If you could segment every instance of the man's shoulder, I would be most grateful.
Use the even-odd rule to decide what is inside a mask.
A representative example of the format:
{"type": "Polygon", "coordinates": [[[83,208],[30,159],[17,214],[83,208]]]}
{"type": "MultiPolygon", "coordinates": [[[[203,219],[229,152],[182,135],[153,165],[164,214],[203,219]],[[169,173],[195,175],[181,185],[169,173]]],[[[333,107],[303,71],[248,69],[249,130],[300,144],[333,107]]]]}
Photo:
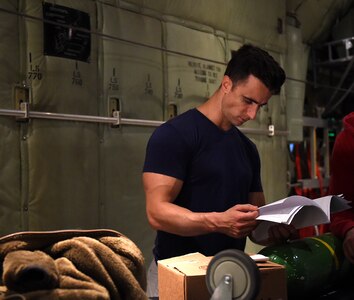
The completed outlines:
{"type": "Polygon", "coordinates": [[[196,124],[196,118],[197,114],[196,109],[192,109],[185,112],[170,119],[160,126],[160,129],[163,130],[172,131],[170,130],[181,132],[179,133],[185,134],[189,132],[196,124]]]}
{"type": "Polygon", "coordinates": [[[172,124],[176,126],[182,126],[187,123],[188,124],[194,120],[197,115],[197,109],[194,108],[184,112],[172,118],[166,122],[172,124]]]}
{"type": "Polygon", "coordinates": [[[256,151],[258,152],[256,144],[245,134],[239,129],[240,128],[235,127],[235,131],[237,131],[237,134],[245,146],[249,148],[249,150],[256,151]]]}
{"type": "Polygon", "coordinates": [[[190,110],[168,120],[164,123],[155,129],[152,137],[157,138],[162,138],[167,140],[186,137],[193,129],[192,129],[194,125],[193,116],[196,113],[192,110],[190,110]]]}

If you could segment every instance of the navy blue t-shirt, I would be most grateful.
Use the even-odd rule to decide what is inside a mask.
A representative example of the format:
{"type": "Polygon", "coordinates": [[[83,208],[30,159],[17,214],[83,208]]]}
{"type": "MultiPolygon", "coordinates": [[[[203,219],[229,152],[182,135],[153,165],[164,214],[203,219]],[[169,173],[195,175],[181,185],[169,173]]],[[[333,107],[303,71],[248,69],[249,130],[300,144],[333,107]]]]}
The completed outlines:
{"type": "MultiPolygon", "coordinates": [[[[183,181],[182,188],[174,203],[195,212],[222,212],[237,204],[243,204],[248,203],[248,193],[262,191],[260,176],[260,161],[256,145],[234,126],[228,131],[222,130],[196,109],[192,109],[166,122],[155,130],[148,143],[143,171],[162,174],[177,178],[183,181]]],[[[244,250],[246,239],[235,239],[219,233],[214,233],[191,237],[184,237],[162,231],[157,231],[154,250],[155,260],[163,259],[195,252],[199,252],[207,256],[211,256],[223,250],[233,248],[244,250]]]]}

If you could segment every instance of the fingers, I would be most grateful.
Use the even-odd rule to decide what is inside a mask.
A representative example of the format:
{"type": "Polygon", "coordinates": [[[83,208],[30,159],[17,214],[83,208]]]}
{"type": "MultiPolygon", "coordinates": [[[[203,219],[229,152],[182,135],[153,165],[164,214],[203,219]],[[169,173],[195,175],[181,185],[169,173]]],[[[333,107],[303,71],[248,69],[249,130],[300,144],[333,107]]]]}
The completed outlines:
{"type": "Polygon", "coordinates": [[[248,236],[254,229],[257,225],[257,222],[253,219],[250,221],[243,220],[232,218],[226,224],[226,226],[221,229],[221,232],[225,234],[234,238],[240,238],[248,236]]]}
{"type": "Polygon", "coordinates": [[[258,207],[250,204],[237,204],[239,205],[235,205],[234,208],[235,209],[239,211],[246,212],[251,212],[258,211],[258,207]]]}
{"type": "Polygon", "coordinates": [[[256,225],[249,225],[245,226],[239,226],[231,227],[228,235],[235,238],[241,238],[246,237],[254,230],[255,226],[256,225]]]}
{"type": "MultiPolygon", "coordinates": [[[[229,229],[229,233],[232,237],[239,238],[248,236],[255,228],[257,226],[257,222],[254,217],[250,218],[244,216],[237,219],[234,219],[232,224],[229,229]]],[[[243,213],[245,214],[249,214],[248,211],[247,213],[243,213]]]]}
{"type": "Polygon", "coordinates": [[[298,238],[298,234],[297,230],[292,226],[290,225],[280,224],[276,224],[278,225],[271,226],[269,229],[268,233],[271,241],[272,241],[276,243],[284,242],[290,239],[293,239],[298,238]]]}
{"type": "Polygon", "coordinates": [[[236,205],[232,208],[230,209],[234,212],[233,213],[237,214],[237,217],[241,222],[246,221],[252,221],[256,219],[258,217],[259,213],[258,207],[250,204],[246,204],[242,205],[236,205]]]}
{"type": "Polygon", "coordinates": [[[223,224],[220,228],[220,231],[229,236],[236,238],[240,238],[248,236],[252,230],[256,227],[257,223],[256,219],[259,214],[258,207],[250,204],[240,204],[232,207],[230,209],[223,213],[223,224]]]}

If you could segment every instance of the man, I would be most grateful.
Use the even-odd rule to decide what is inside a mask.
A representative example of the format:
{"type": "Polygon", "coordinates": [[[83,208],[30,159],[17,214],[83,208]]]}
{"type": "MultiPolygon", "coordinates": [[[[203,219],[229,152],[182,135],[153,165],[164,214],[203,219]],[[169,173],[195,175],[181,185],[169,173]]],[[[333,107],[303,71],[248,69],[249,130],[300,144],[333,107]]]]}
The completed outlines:
{"type": "MultiPolygon", "coordinates": [[[[199,252],[208,256],[214,255],[220,251],[232,248],[244,250],[246,238],[257,225],[258,207],[265,204],[260,175],[260,159],[255,145],[235,127],[255,118],[259,108],[267,104],[272,94],[278,94],[285,79],[285,73],[275,60],[265,51],[252,45],[243,45],[233,56],[227,67],[219,88],[205,103],[170,120],[155,130],[148,143],[143,173],[143,181],[146,197],[146,210],[150,225],[158,231],[153,252],[155,261],[194,252],[199,252]]],[[[148,273],[148,293],[150,297],[157,296],[157,287],[156,262],[153,262],[148,273]]]]}
{"type": "MultiPolygon", "coordinates": [[[[331,161],[331,174],[329,190],[329,194],[343,194],[344,198],[354,204],[354,122],[354,111],[344,117],[343,120],[344,129],[338,135],[335,141],[331,161]]],[[[344,254],[351,263],[354,264],[354,208],[331,215],[331,230],[334,234],[343,239],[343,246],[344,254]]]]}

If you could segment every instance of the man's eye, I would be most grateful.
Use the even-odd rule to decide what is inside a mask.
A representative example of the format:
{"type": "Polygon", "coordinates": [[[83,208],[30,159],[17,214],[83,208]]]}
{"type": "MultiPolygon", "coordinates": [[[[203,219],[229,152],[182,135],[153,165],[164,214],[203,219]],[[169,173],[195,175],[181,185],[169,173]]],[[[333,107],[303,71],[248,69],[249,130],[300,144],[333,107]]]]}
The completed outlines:
{"type": "Polygon", "coordinates": [[[247,98],[244,98],[244,102],[249,105],[253,104],[253,101],[247,98]]]}

